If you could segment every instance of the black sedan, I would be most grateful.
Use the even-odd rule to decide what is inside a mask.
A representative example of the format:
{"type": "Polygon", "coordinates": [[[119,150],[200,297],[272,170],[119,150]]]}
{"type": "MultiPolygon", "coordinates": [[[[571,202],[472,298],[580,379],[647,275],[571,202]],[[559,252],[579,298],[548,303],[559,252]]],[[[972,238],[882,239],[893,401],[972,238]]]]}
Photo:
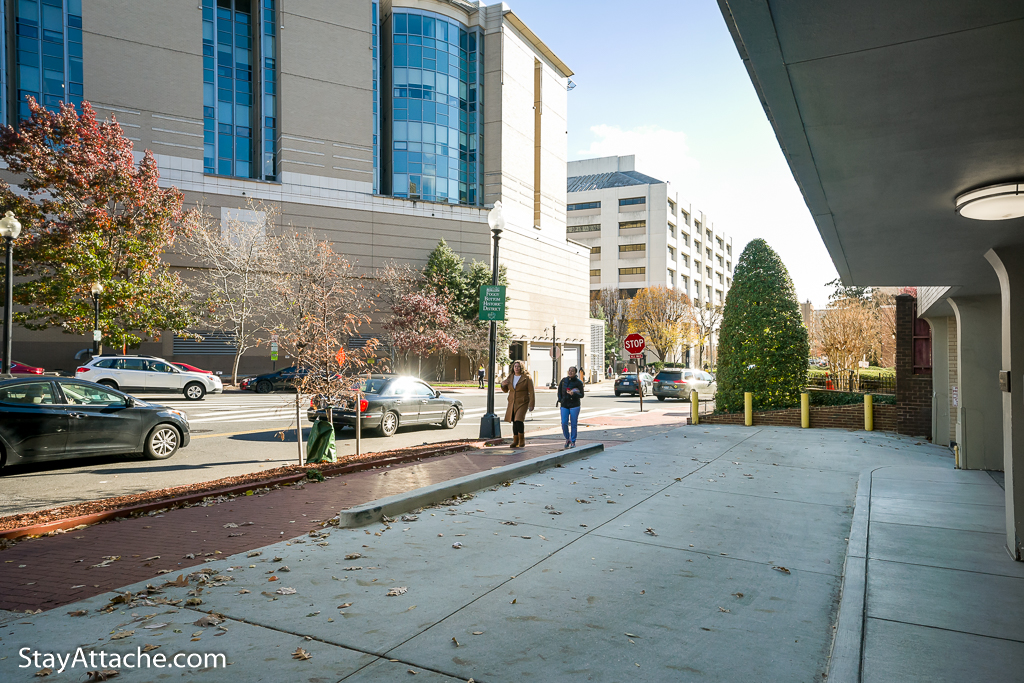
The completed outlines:
{"type": "Polygon", "coordinates": [[[618,396],[623,393],[629,393],[635,396],[642,390],[645,396],[650,395],[653,391],[653,377],[645,372],[641,372],[638,379],[637,374],[632,372],[625,372],[614,381],[614,395],[618,396]]]}
{"type": "MultiPolygon", "coordinates": [[[[381,436],[392,437],[400,426],[416,424],[437,424],[446,429],[453,429],[464,415],[464,409],[461,401],[443,396],[423,381],[412,377],[388,375],[373,375],[361,383],[359,388],[362,393],[359,409],[362,429],[376,429],[381,436]]],[[[356,416],[354,399],[350,399],[342,405],[331,407],[334,426],[355,426],[356,416]]],[[[307,414],[310,422],[327,418],[326,406],[314,398],[307,414]]]]}
{"type": "Polygon", "coordinates": [[[0,380],[0,466],[88,456],[143,453],[149,459],[166,459],[190,442],[188,418],[180,411],[142,401],[119,391],[87,381],[67,378],[0,380]]]}
{"type": "Polygon", "coordinates": [[[274,372],[268,373],[245,379],[240,382],[240,388],[264,394],[282,390],[295,390],[296,385],[308,373],[308,369],[292,366],[274,372]]]}

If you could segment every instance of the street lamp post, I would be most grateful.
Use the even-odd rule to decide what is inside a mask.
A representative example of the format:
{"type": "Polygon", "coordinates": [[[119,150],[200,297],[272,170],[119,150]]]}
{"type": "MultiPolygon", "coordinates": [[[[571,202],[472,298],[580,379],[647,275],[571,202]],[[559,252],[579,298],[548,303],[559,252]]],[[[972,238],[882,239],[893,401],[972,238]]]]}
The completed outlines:
{"type": "MultiPolygon", "coordinates": [[[[495,413],[495,377],[496,355],[496,331],[497,321],[491,319],[489,330],[488,390],[487,397],[487,412],[481,417],[480,434],[481,439],[501,438],[500,420],[495,413]]],[[[488,223],[492,232],[493,242],[492,285],[498,285],[499,275],[499,241],[505,225],[502,209],[501,202],[497,200],[488,215],[488,223]]]]}
{"type": "Polygon", "coordinates": [[[0,237],[4,237],[6,257],[3,340],[2,375],[10,374],[12,363],[13,308],[13,240],[19,236],[22,228],[21,224],[15,217],[12,211],[7,211],[0,221],[0,237]]]}
{"type": "Polygon", "coordinates": [[[102,337],[99,321],[100,305],[100,297],[104,290],[102,283],[96,281],[91,287],[91,292],[94,303],[94,319],[93,342],[93,356],[99,356],[101,352],[100,342],[102,337]]]}
{"type": "Polygon", "coordinates": [[[552,361],[552,379],[549,388],[553,389],[557,389],[558,385],[558,380],[557,363],[558,359],[557,346],[557,335],[556,331],[557,323],[557,319],[553,319],[552,326],[552,349],[551,353],[552,361]]]}

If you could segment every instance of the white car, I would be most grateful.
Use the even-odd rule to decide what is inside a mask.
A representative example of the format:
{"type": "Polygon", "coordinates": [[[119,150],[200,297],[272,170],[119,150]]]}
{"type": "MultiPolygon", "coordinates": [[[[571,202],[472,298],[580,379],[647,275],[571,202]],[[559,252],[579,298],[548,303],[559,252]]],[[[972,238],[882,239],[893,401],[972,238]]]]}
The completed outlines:
{"type": "Polygon", "coordinates": [[[84,365],[77,367],[76,378],[90,381],[129,393],[153,392],[162,393],[182,393],[188,400],[200,400],[208,393],[223,393],[223,385],[221,379],[216,375],[182,371],[163,359],[150,356],[97,356],[84,365]]]}

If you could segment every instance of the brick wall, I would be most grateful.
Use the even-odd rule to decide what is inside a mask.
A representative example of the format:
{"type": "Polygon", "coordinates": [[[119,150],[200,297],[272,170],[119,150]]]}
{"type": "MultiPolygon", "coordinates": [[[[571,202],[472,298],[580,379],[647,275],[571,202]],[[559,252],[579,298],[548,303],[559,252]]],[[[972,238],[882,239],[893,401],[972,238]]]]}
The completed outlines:
{"type": "Polygon", "coordinates": [[[953,401],[954,387],[959,394],[958,377],[958,350],[957,341],[958,337],[957,320],[956,316],[948,316],[947,321],[947,327],[948,333],[947,337],[948,361],[949,366],[948,377],[949,394],[948,396],[950,421],[949,419],[950,431],[949,438],[951,443],[956,441],[956,430],[958,417],[957,408],[953,401]]]}
{"type": "Polygon", "coordinates": [[[932,412],[932,378],[930,374],[913,375],[914,362],[913,333],[916,316],[916,298],[910,295],[896,295],[896,397],[897,419],[896,431],[901,434],[930,437],[932,412]]]}
{"type": "MultiPolygon", "coordinates": [[[[857,430],[864,430],[864,408],[862,404],[841,406],[810,406],[810,428],[835,428],[857,430]]],[[[778,426],[801,427],[801,412],[799,408],[769,411],[754,411],[753,416],[754,426],[778,426]]],[[[897,423],[897,405],[874,405],[874,430],[879,431],[896,431],[897,423]]],[[[744,413],[721,413],[700,416],[700,424],[721,424],[744,425],[744,413]]]]}

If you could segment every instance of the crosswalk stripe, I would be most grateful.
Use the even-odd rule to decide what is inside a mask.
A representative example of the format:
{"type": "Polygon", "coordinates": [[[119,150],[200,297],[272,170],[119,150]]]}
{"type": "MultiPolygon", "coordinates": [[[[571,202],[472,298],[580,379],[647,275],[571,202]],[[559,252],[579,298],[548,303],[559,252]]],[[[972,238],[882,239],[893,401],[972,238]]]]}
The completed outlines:
{"type": "Polygon", "coordinates": [[[242,410],[222,410],[196,414],[195,417],[200,418],[219,416],[239,415],[250,414],[259,412],[278,411],[286,409],[294,409],[294,405],[286,405],[284,406],[271,406],[259,408],[250,408],[242,410]]]}
{"type": "Polygon", "coordinates": [[[241,416],[233,416],[211,417],[196,419],[189,419],[189,423],[194,424],[216,422],[237,422],[254,421],[268,419],[294,419],[294,414],[290,412],[275,411],[271,412],[256,414],[248,414],[241,416]]]}

